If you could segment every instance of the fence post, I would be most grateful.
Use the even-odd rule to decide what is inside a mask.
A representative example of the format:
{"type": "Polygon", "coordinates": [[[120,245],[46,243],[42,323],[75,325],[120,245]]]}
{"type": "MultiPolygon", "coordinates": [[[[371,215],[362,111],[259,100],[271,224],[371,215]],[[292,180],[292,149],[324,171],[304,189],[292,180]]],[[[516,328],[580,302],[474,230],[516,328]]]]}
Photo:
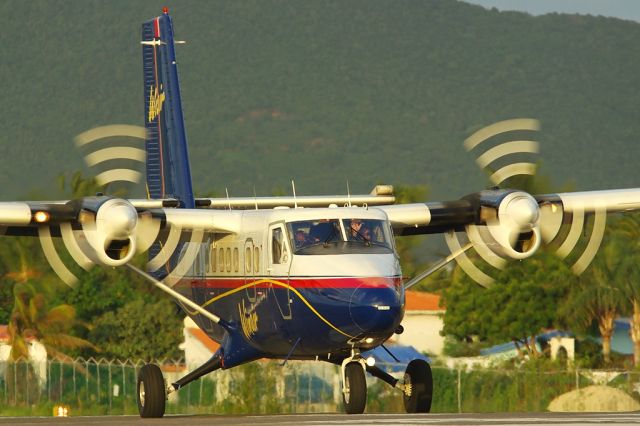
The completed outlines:
{"type": "Polygon", "coordinates": [[[85,368],[86,372],[85,377],[86,380],[85,381],[86,386],[85,387],[85,401],[87,401],[90,399],[89,392],[90,392],[89,387],[89,361],[87,360],[85,360],[85,368]]]}
{"type": "Polygon", "coordinates": [[[64,365],[62,361],[63,360],[58,360],[59,368],[60,372],[59,377],[59,401],[63,403],[63,369],[64,365]]]}
{"type": "Polygon", "coordinates": [[[72,367],[72,371],[73,389],[73,393],[74,399],[77,399],[77,392],[76,373],[76,360],[73,360],[72,367]]]}
{"type": "Polygon", "coordinates": [[[580,389],[579,384],[579,370],[576,366],[575,373],[575,380],[576,390],[578,390],[580,389]]]}
{"type": "Polygon", "coordinates": [[[51,402],[51,362],[48,360],[46,360],[46,364],[47,368],[46,369],[47,384],[47,388],[48,394],[47,392],[48,397],[48,401],[51,402]]]}
{"type": "Polygon", "coordinates": [[[126,399],[126,389],[125,385],[126,381],[125,378],[126,374],[125,369],[125,364],[121,362],[122,370],[122,388],[123,401],[127,400],[126,399]]]}
{"type": "MultiPolygon", "coordinates": [[[[26,388],[26,402],[28,407],[30,407],[30,396],[29,381],[30,383],[29,376],[29,362],[25,362],[25,368],[26,388]]],[[[35,374],[35,370],[34,368],[34,372],[35,374]]]]}
{"type": "Polygon", "coordinates": [[[461,370],[458,366],[457,373],[457,397],[458,409],[458,413],[462,413],[461,394],[461,370]]]}
{"type": "Polygon", "coordinates": [[[108,385],[109,405],[109,414],[113,413],[112,412],[112,396],[113,392],[112,381],[112,376],[111,367],[112,361],[110,360],[107,365],[108,365],[108,385]]]}
{"type": "Polygon", "coordinates": [[[100,365],[99,361],[96,361],[96,365],[97,381],[97,392],[96,399],[98,406],[100,403],[100,365]]]}

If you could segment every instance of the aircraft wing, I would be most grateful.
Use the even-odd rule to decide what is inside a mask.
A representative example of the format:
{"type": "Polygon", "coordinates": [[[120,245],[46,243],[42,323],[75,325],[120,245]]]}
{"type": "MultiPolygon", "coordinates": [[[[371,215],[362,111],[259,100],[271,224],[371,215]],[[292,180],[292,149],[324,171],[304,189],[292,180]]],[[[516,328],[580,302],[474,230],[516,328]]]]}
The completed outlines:
{"type": "Polygon", "coordinates": [[[376,207],[386,213],[397,236],[444,233],[447,244],[453,255],[448,261],[455,258],[468,275],[481,284],[488,285],[493,281],[486,273],[474,266],[464,253],[472,247],[484,261],[497,268],[502,268],[507,259],[524,259],[534,254],[542,243],[558,243],[557,254],[562,258],[566,258],[576,246],[584,230],[587,217],[593,217],[593,222],[588,241],[582,253],[570,268],[578,275],[583,272],[594,258],[604,235],[607,214],[640,210],[640,188],[533,195],[517,190],[487,190],[472,194],[455,201],[420,203],[376,207]],[[468,241],[466,245],[458,241],[457,232],[465,232],[468,241]],[[568,232],[560,232],[563,225],[568,228],[568,232]]]}
{"type": "MultiPolygon", "coordinates": [[[[56,251],[51,237],[60,237],[71,256],[82,268],[88,269],[95,264],[114,267],[124,265],[130,261],[136,252],[144,252],[162,236],[166,238],[159,253],[149,263],[150,270],[156,270],[166,263],[184,242],[194,243],[188,251],[197,253],[196,248],[202,240],[205,232],[234,233],[239,231],[242,218],[242,211],[163,208],[164,200],[131,200],[101,196],[68,201],[36,202],[0,202],[0,235],[17,236],[30,236],[39,238],[46,258],[63,281],[71,285],[78,280],[63,263],[56,251]],[[188,231],[189,241],[182,236],[182,231],[188,231]]],[[[190,265],[189,259],[194,256],[183,254],[178,266],[185,272],[190,265]]]]}
{"type": "Polygon", "coordinates": [[[640,210],[640,188],[625,189],[577,192],[537,195],[530,195],[522,191],[504,190],[488,190],[466,196],[459,200],[452,201],[419,203],[380,206],[376,207],[386,213],[392,224],[395,234],[399,236],[430,234],[452,231],[463,231],[467,225],[473,224],[478,225],[487,224],[483,213],[490,209],[497,213],[501,209],[506,214],[513,215],[517,213],[512,195],[505,201],[507,194],[518,194],[519,199],[532,197],[537,205],[521,203],[518,209],[522,214],[522,209],[540,210],[540,220],[548,221],[550,216],[576,212],[593,213],[602,210],[608,213],[640,210]]]}

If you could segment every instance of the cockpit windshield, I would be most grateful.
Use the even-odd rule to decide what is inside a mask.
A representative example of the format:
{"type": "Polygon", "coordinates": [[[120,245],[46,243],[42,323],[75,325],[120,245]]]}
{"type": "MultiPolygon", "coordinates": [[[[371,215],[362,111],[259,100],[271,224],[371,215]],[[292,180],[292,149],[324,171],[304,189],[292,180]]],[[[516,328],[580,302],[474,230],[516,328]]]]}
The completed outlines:
{"type": "Polygon", "coordinates": [[[336,248],[341,253],[370,253],[375,252],[388,253],[392,248],[390,231],[386,222],[381,220],[351,218],[353,219],[328,219],[310,220],[291,222],[287,224],[292,244],[295,254],[335,254],[336,248]]]}

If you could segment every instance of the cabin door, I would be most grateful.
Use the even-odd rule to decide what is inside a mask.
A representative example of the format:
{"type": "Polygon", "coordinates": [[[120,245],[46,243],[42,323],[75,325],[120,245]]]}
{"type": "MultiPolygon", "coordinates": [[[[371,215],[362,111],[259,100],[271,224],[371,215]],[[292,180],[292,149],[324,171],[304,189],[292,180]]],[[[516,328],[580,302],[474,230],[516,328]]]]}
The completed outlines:
{"type": "Polygon", "coordinates": [[[272,290],[281,314],[284,319],[291,319],[291,297],[289,285],[289,271],[291,264],[291,250],[285,228],[284,223],[270,224],[269,231],[269,239],[268,266],[267,270],[270,280],[270,289],[272,290]]]}

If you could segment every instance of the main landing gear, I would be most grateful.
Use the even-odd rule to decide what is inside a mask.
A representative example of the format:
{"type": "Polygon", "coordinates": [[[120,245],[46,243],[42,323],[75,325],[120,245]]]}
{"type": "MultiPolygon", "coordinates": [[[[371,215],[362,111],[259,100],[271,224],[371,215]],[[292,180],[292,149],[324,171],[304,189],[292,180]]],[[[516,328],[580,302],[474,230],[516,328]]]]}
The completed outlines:
{"type": "Polygon", "coordinates": [[[221,358],[217,353],[204,364],[167,387],[160,369],[156,364],[146,364],[139,370],[137,381],[137,401],[140,416],[144,418],[159,418],[164,416],[166,403],[168,394],[178,390],[187,384],[209,373],[218,369],[222,366],[221,358]]]}
{"type": "Polygon", "coordinates": [[[395,378],[378,367],[370,360],[364,360],[357,349],[353,349],[350,357],[345,358],[341,364],[342,389],[345,412],[349,414],[361,414],[365,411],[367,392],[365,371],[389,384],[403,393],[404,406],[407,413],[428,413],[431,408],[433,388],[433,380],[430,366],[425,360],[415,359],[408,364],[402,381],[395,378]]]}

